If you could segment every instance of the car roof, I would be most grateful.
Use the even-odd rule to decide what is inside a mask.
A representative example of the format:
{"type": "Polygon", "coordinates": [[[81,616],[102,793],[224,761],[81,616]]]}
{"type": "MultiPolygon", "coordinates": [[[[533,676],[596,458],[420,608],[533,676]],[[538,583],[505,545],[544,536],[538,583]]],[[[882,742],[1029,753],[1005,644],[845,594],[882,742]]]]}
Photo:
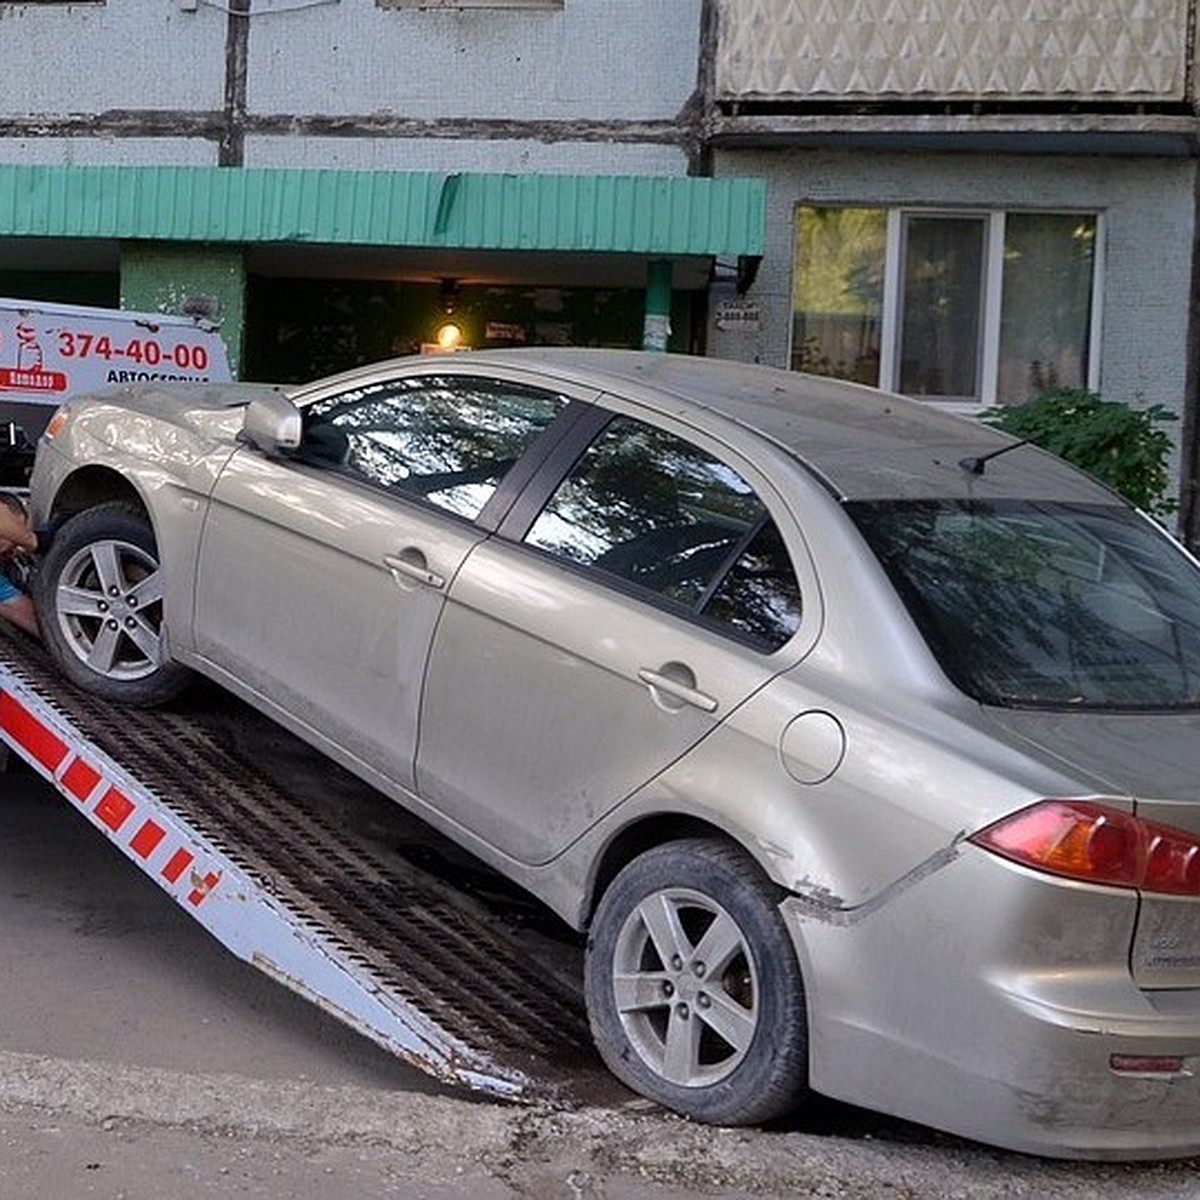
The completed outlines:
{"type": "Polygon", "coordinates": [[[505,364],[625,396],[685,418],[729,440],[753,458],[753,439],[765,438],[801,462],[842,499],[951,498],[1011,498],[1112,503],[1116,494],[1059,459],[971,418],[949,414],[931,405],[854,383],[734,361],[674,354],[619,350],[566,348],[532,348],[468,353],[454,358],[476,363],[505,364]],[[982,459],[980,472],[962,465],[982,459]]]}

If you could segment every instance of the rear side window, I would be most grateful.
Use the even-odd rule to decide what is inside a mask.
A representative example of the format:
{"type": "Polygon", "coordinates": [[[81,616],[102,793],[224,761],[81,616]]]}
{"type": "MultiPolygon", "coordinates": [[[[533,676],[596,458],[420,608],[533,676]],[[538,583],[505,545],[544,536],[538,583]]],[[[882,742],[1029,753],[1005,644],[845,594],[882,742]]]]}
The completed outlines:
{"type": "Polygon", "coordinates": [[[370,384],[316,402],[306,408],[301,459],[332,466],[373,484],[423,500],[468,519],[477,517],[514,464],[567,403],[560,395],[500,381],[450,376],[425,376],[370,384]]]}
{"type": "Polygon", "coordinates": [[[779,648],[800,627],[801,592],[784,543],[760,498],[738,472],[705,450],[666,431],[621,416],[607,425],[549,500],[526,535],[526,543],[653,596],[670,606],[769,651],[779,648]]]}

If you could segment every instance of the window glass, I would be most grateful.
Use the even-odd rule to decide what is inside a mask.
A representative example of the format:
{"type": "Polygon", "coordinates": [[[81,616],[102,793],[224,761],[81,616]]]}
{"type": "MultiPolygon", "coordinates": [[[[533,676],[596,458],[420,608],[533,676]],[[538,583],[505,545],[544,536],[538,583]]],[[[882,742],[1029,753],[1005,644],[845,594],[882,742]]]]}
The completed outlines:
{"type": "Polygon", "coordinates": [[[800,612],[799,586],[782,542],[761,501],[736,471],[700,448],[669,433],[624,417],[610,423],[545,505],[526,537],[526,543],[652,592],[696,616],[772,649],[782,644],[798,628],[800,612]]]}
{"type": "Polygon", "coordinates": [[[909,396],[966,399],[979,399],[979,359],[984,277],[985,220],[981,217],[909,216],[905,222],[901,325],[898,350],[899,390],[909,396]]]}
{"type": "Polygon", "coordinates": [[[1020,403],[1051,387],[1085,388],[1087,378],[1096,224],[1094,217],[1082,214],[1011,213],[1006,217],[1002,308],[1001,315],[998,403],[1020,403]]]}
{"type": "Polygon", "coordinates": [[[1200,571],[1172,541],[1145,518],[1127,508],[1043,502],[861,502],[848,507],[950,678],[967,694],[984,703],[1020,707],[1151,709],[1200,706],[1200,571]]]}
{"type": "Polygon", "coordinates": [[[766,521],[726,573],[702,610],[703,617],[737,630],[751,640],[772,648],[778,648],[795,633],[800,624],[801,600],[799,585],[782,539],[774,522],[766,521]]]}
{"type": "Polygon", "coordinates": [[[805,208],[799,210],[797,219],[792,358],[792,369],[875,385],[878,381],[885,258],[886,210],[874,208],[805,208]]]}
{"type": "Polygon", "coordinates": [[[479,515],[507,472],[567,403],[561,396],[502,382],[461,377],[422,377],[371,384],[315,402],[306,408],[301,459],[332,465],[375,484],[423,499],[466,518],[479,515]]]}
{"type": "Polygon", "coordinates": [[[1087,387],[1095,314],[1092,302],[1096,265],[1098,220],[1095,214],[1030,212],[947,213],[900,209],[892,222],[883,208],[799,206],[796,211],[791,368],[880,386],[922,398],[989,404],[1019,403],[1050,387],[1087,387]],[[894,313],[884,301],[895,296],[894,313]]]}

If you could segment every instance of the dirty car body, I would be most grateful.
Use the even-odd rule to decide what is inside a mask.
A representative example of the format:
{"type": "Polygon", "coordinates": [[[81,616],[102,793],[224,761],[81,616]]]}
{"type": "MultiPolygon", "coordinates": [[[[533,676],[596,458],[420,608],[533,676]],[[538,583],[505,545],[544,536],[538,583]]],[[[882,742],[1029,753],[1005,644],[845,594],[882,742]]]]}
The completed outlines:
{"type": "Polygon", "coordinates": [[[589,940],[585,988],[597,1047],[616,1074],[645,1094],[698,1120],[737,1124],[773,1119],[816,1092],[1000,1145],[1055,1156],[1146,1157],[1200,1152],[1200,570],[1155,524],[1058,460],[978,424],[862,387],[745,365],[634,352],[530,350],[397,360],[284,393],[267,387],[125,388],[69,404],[42,437],[31,488],[34,519],[56,529],[37,584],[49,648],[69,677],[118,703],[165,703],[198,671],[270,714],[540,898],[589,940]]]}

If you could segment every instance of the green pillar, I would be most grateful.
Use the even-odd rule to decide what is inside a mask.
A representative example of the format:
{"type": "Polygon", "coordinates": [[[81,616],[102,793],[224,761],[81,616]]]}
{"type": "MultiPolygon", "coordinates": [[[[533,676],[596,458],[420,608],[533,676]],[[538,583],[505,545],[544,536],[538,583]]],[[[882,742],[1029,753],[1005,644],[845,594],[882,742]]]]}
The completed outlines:
{"type": "Polygon", "coordinates": [[[667,351],[671,330],[671,320],[672,263],[666,260],[655,260],[647,263],[647,280],[642,349],[650,351],[667,351]]]}
{"type": "Polygon", "coordinates": [[[120,304],[124,309],[169,314],[197,315],[217,327],[227,349],[232,370],[236,378],[240,374],[245,308],[245,271],[241,248],[190,243],[127,241],[121,244],[120,304]]]}

